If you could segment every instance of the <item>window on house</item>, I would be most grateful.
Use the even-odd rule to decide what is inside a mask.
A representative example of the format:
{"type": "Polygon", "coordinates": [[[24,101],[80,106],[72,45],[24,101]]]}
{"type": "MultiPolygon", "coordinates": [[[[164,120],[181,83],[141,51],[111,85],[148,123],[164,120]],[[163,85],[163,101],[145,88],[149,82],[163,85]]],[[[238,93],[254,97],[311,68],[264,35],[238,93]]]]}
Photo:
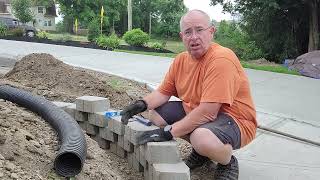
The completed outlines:
{"type": "Polygon", "coordinates": [[[43,14],[44,12],[44,8],[42,7],[38,7],[38,12],[39,14],[43,14]]]}
{"type": "Polygon", "coordinates": [[[52,24],[51,20],[47,21],[44,21],[44,26],[52,26],[52,24]]]}

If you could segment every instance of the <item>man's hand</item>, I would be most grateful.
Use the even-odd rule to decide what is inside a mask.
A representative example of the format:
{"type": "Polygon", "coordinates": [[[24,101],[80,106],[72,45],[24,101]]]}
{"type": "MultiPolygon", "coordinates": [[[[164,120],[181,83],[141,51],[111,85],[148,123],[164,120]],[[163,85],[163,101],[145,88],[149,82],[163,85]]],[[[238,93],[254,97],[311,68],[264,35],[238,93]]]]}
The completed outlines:
{"type": "Polygon", "coordinates": [[[166,131],[162,128],[154,130],[144,132],[141,136],[138,137],[138,144],[140,145],[144,144],[148,142],[155,142],[170,141],[173,137],[170,131],[166,131]]]}
{"type": "Polygon", "coordinates": [[[132,104],[124,108],[124,110],[120,112],[121,118],[122,123],[126,125],[128,124],[128,120],[133,116],[146,110],[148,105],[147,104],[144,100],[138,100],[136,101],[132,104]]]}

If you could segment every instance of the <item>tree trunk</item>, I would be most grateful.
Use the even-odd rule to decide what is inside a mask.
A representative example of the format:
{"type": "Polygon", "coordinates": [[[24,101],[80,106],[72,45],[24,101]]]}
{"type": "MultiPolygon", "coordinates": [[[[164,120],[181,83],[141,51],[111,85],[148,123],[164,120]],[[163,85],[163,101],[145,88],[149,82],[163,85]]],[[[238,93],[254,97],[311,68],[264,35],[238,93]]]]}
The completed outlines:
{"type": "Polygon", "coordinates": [[[110,34],[115,33],[115,22],[113,18],[112,21],[112,25],[110,29],[110,34]]]}
{"type": "Polygon", "coordinates": [[[310,52],[318,49],[319,47],[319,22],[318,11],[320,7],[320,1],[318,0],[310,0],[309,3],[310,12],[309,21],[309,37],[308,52],[310,52]]]}
{"type": "Polygon", "coordinates": [[[151,16],[151,12],[149,12],[149,36],[151,36],[151,26],[152,28],[151,23],[152,17],[151,16]]]}
{"type": "Polygon", "coordinates": [[[65,24],[65,28],[66,32],[70,33],[71,35],[73,32],[73,18],[68,16],[65,16],[64,18],[65,24]]]}

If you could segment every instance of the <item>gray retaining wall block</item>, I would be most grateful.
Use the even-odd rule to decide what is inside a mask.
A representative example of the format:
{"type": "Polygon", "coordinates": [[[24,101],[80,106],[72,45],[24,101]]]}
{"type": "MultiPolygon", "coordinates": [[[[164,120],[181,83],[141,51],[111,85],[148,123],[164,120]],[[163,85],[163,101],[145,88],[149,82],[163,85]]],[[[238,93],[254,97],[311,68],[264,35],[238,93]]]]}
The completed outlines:
{"type": "Polygon", "coordinates": [[[72,103],[62,102],[58,101],[54,101],[51,103],[55,104],[55,105],[63,110],[65,110],[68,106],[72,106],[74,104],[72,103]]]}
{"type": "Polygon", "coordinates": [[[137,121],[134,121],[129,124],[128,125],[130,129],[130,137],[129,141],[135,145],[137,145],[137,140],[138,138],[143,132],[153,130],[160,128],[158,127],[153,125],[151,126],[147,126],[137,121]]]}
{"type": "Polygon", "coordinates": [[[101,112],[105,111],[110,108],[110,102],[107,98],[94,96],[81,96],[83,97],[78,97],[75,102],[77,110],[84,112],[94,113],[95,112],[101,112]]]}
{"type": "Polygon", "coordinates": [[[75,112],[75,120],[79,122],[89,121],[88,120],[88,113],[79,111],[77,110],[75,110],[74,114],[75,112]]]}
{"type": "Polygon", "coordinates": [[[190,172],[189,167],[183,162],[179,162],[181,163],[171,164],[153,164],[152,180],[190,180],[190,172]]]}
{"type": "Polygon", "coordinates": [[[108,120],[105,116],[105,112],[97,112],[93,113],[88,113],[88,120],[90,124],[100,127],[107,127],[108,125],[108,120]]]}
{"type": "Polygon", "coordinates": [[[147,144],[147,148],[145,154],[146,159],[150,164],[159,163],[177,163],[182,161],[177,147],[177,142],[174,140],[170,140],[172,141],[158,142],[148,142],[147,144]]]}
{"type": "Polygon", "coordinates": [[[106,127],[104,128],[99,128],[99,133],[100,137],[101,137],[106,140],[113,142],[117,142],[118,140],[118,135],[112,132],[109,128],[110,127],[106,127]]]}
{"type": "Polygon", "coordinates": [[[98,144],[100,147],[100,148],[105,149],[110,149],[110,141],[108,141],[102,138],[98,135],[93,135],[91,138],[95,140],[98,144]]]}
{"type": "Polygon", "coordinates": [[[87,134],[94,135],[98,135],[99,133],[99,127],[95,126],[91,124],[88,123],[90,122],[85,122],[87,126],[86,131],[87,134]]]}

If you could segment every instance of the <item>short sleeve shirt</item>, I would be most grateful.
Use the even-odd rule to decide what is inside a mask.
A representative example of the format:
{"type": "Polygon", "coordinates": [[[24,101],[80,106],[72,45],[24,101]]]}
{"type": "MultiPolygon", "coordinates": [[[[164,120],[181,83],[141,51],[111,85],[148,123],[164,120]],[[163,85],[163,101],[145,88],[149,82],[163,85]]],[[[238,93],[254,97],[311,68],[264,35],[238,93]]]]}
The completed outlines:
{"type": "Polygon", "coordinates": [[[257,124],[256,119],[256,113],[251,94],[248,79],[236,55],[229,49],[214,42],[202,59],[194,59],[186,52],[180,54],[175,58],[158,90],[163,94],[180,98],[183,102],[183,106],[187,114],[203,102],[221,103],[220,113],[221,111],[231,116],[235,120],[239,127],[241,134],[241,147],[252,141],[255,136],[257,124]]]}

